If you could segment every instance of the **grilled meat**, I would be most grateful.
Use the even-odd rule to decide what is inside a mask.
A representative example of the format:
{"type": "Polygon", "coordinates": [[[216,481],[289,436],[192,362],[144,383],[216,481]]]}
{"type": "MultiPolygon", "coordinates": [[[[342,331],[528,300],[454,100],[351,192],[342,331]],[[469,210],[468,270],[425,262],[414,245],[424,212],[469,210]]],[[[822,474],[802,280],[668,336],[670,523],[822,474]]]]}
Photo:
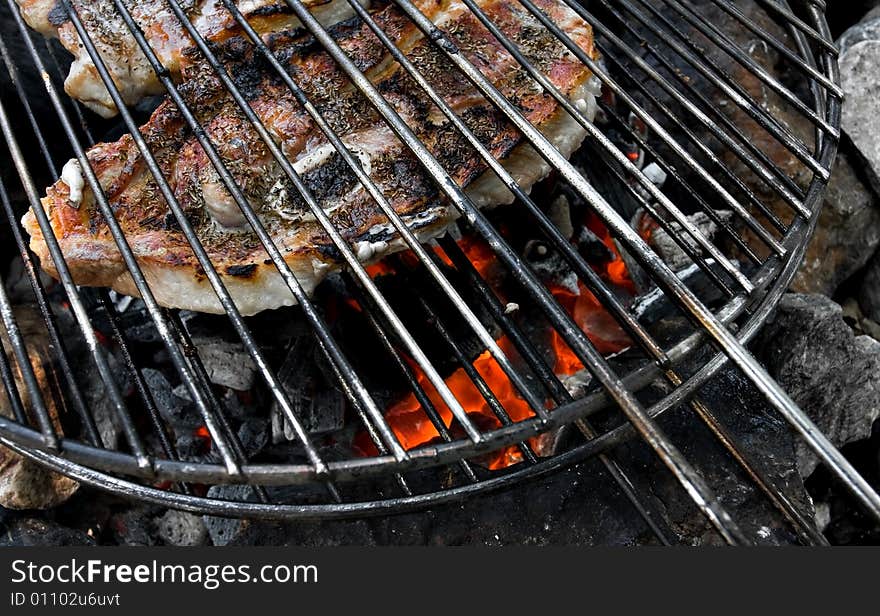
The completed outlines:
{"type": "MultiPolygon", "coordinates": [[[[162,86],[144,54],[111,0],[70,0],[95,45],[127,104],[135,104],[145,96],[164,93],[162,86]]],[[[34,29],[49,37],[56,37],[75,57],[65,84],[66,92],[103,117],[113,117],[117,110],[93,62],[60,0],[16,0],[26,22],[34,29]]],[[[179,76],[182,52],[194,44],[165,0],[125,0],[125,4],[161,62],[175,77],[179,76]]],[[[209,41],[221,41],[240,33],[235,19],[225,8],[222,0],[178,0],[199,33],[209,41]]],[[[235,5],[259,33],[266,34],[291,29],[301,25],[284,0],[236,0],[235,5]]],[[[302,0],[318,20],[328,26],[348,18],[354,13],[346,0],[302,0]]]]}
{"type": "MultiPolygon", "coordinates": [[[[329,273],[340,267],[339,253],[211,68],[192,51],[183,54],[181,90],[302,286],[309,292],[329,273]]],[[[294,303],[292,295],[174,104],[163,103],[141,131],[241,312],[247,314],[294,303]]],[[[405,246],[388,221],[285,85],[266,67],[250,44],[237,37],[216,46],[218,55],[252,107],[361,260],[367,264],[405,246]]],[[[313,38],[294,33],[279,33],[269,38],[272,49],[414,232],[423,240],[439,235],[457,216],[425,171],[313,38]]],[[[130,135],[114,143],[99,144],[88,152],[89,159],[158,301],[165,306],[220,313],[221,307],[130,135]]],[[[388,54],[366,25],[354,19],[331,28],[331,34],[479,207],[511,202],[513,197],[436,107],[388,54]]],[[[374,18],[479,138],[526,189],[548,173],[548,165],[507,121],[402,13],[390,5],[374,12],[374,18]]],[[[584,139],[584,130],[539,88],[459,0],[421,0],[421,10],[454,39],[471,62],[567,157],[584,139]]],[[[129,295],[137,290],[75,161],[42,200],[77,284],[111,287],[129,295]]],[[[507,0],[478,0],[482,8],[546,76],[590,117],[594,111],[596,83],[590,72],[518,4],[507,0]]],[[[588,53],[594,53],[591,29],[557,0],[538,0],[537,4],[588,53]]],[[[49,272],[56,272],[32,212],[22,221],[32,237],[31,246],[49,272]]]]}

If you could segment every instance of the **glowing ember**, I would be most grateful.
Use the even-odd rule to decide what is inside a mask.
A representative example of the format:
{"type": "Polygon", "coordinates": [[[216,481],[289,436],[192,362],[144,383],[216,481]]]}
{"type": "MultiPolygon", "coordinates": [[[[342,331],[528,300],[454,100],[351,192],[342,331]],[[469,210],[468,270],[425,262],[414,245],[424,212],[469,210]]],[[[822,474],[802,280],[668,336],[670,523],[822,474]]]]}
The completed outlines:
{"type": "Polygon", "coordinates": [[[631,293],[635,293],[635,288],[624,261],[616,244],[607,228],[604,224],[594,212],[590,211],[587,216],[586,225],[605,245],[615,257],[604,267],[604,271],[600,270],[599,273],[606,277],[613,284],[626,290],[631,293]]]}
{"type": "Polygon", "coordinates": [[[201,454],[206,454],[212,449],[212,439],[207,426],[201,425],[194,430],[192,434],[194,438],[198,440],[198,448],[201,454]]]}
{"type": "Polygon", "coordinates": [[[637,222],[636,229],[641,238],[647,242],[651,239],[653,233],[660,225],[650,216],[645,213],[643,213],[637,222]]]}
{"type": "MultiPolygon", "coordinates": [[[[618,352],[631,345],[631,341],[612,316],[583,284],[579,282],[579,295],[574,295],[570,290],[559,287],[551,289],[555,299],[563,306],[594,345],[599,352],[607,355],[618,352]]],[[[557,375],[571,375],[583,369],[583,365],[565,343],[555,330],[551,330],[551,345],[556,355],[556,363],[554,370],[557,375]]]]}
{"type": "MultiPolygon", "coordinates": [[[[440,434],[430,420],[414,394],[410,393],[403,399],[391,406],[384,415],[404,448],[408,450],[431,442],[440,438],[440,434]]],[[[501,368],[486,350],[473,362],[473,366],[486,383],[514,422],[521,421],[534,415],[528,405],[519,395],[501,368]]],[[[471,420],[482,430],[490,430],[502,427],[500,422],[464,370],[460,368],[444,381],[459,401],[471,420]]],[[[425,375],[414,363],[410,362],[419,382],[447,428],[452,428],[453,414],[425,375]]],[[[516,448],[508,448],[494,454],[487,466],[491,469],[502,468],[519,461],[520,455],[516,448]]],[[[354,445],[365,455],[376,455],[376,448],[361,434],[354,445]]],[[[506,355],[514,351],[507,338],[501,338],[498,343],[506,355]]]]}
{"type": "MultiPolygon", "coordinates": [[[[602,354],[611,354],[630,346],[631,341],[613,318],[591,292],[579,281],[578,294],[558,286],[549,290],[602,354]]],[[[411,393],[387,409],[385,416],[396,436],[407,450],[439,440],[440,434],[431,422],[415,395],[411,393]]],[[[496,361],[485,351],[472,364],[515,423],[534,415],[528,405],[520,396],[496,361]]],[[[445,383],[460,402],[471,420],[482,430],[501,428],[501,423],[464,370],[460,368],[445,379],[445,383]]],[[[586,225],[606,245],[613,256],[612,260],[596,268],[600,275],[619,290],[634,294],[635,288],[620,252],[607,229],[598,217],[592,213],[587,216],[586,225]]],[[[479,273],[485,278],[496,261],[495,254],[484,241],[470,236],[462,239],[458,244],[479,273]]],[[[555,330],[550,328],[551,346],[556,356],[554,371],[561,376],[572,375],[584,367],[555,330]]],[[[414,374],[447,428],[457,435],[461,429],[454,425],[452,413],[419,367],[410,361],[414,374]]],[[[523,458],[517,446],[511,446],[492,454],[486,464],[489,469],[500,469],[518,463],[523,458]]],[[[361,432],[355,440],[354,447],[363,455],[377,455],[377,450],[366,434],[361,432]]],[[[372,277],[394,270],[381,262],[368,269],[372,277]]],[[[512,355],[514,350],[509,340],[503,337],[497,342],[505,354],[512,355]]],[[[402,253],[399,257],[406,263],[417,258],[412,253],[402,253]]],[[[435,247],[437,254],[445,263],[450,264],[448,257],[435,247]]]]}
{"type": "Polygon", "coordinates": [[[496,262],[496,257],[494,252],[487,242],[479,238],[472,236],[465,236],[457,243],[461,249],[471,262],[476,270],[485,278],[489,270],[496,262]]]}
{"type": "MultiPolygon", "coordinates": [[[[578,294],[574,294],[568,289],[560,287],[551,288],[552,293],[559,303],[563,306],[594,345],[598,351],[606,355],[618,352],[631,345],[631,340],[607,310],[585,286],[582,282],[578,281],[578,294]]],[[[630,293],[635,293],[635,287],[623,258],[608,229],[595,213],[589,211],[585,224],[605,245],[613,255],[612,261],[595,268],[599,274],[613,285],[630,293]]],[[[554,370],[557,375],[571,375],[583,369],[583,365],[555,330],[551,330],[551,346],[556,356],[554,370]]],[[[642,236],[649,235],[652,229],[646,226],[642,236]]]]}
{"type": "Polygon", "coordinates": [[[390,274],[394,273],[394,269],[383,260],[371,265],[366,267],[365,269],[367,273],[371,278],[375,278],[379,276],[390,274]]]}

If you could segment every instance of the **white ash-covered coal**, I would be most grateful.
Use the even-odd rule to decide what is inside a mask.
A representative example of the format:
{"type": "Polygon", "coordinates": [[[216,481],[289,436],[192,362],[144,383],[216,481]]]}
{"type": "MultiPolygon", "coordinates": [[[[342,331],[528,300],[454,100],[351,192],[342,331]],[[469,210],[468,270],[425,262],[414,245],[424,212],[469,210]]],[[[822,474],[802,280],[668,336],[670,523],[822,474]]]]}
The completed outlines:
{"type": "MultiPolygon", "coordinates": [[[[63,503],[75,493],[79,486],[76,481],[48,470],[35,462],[8,449],[0,447],[0,506],[10,509],[47,509],[63,503]]],[[[49,340],[42,329],[40,317],[33,307],[19,307],[14,314],[27,347],[27,353],[46,408],[54,428],[60,431],[63,412],[58,406],[60,399],[58,378],[49,340]]],[[[18,391],[22,408],[16,409],[17,400],[11,395],[0,396],[0,416],[14,420],[17,413],[23,410],[30,415],[29,419],[35,422],[33,398],[24,381],[20,368],[14,365],[9,373],[12,377],[12,384],[3,383],[8,389],[11,385],[18,391]]],[[[12,355],[12,347],[8,336],[0,331],[0,350],[5,356],[4,361],[6,365],[12,355]]]]}

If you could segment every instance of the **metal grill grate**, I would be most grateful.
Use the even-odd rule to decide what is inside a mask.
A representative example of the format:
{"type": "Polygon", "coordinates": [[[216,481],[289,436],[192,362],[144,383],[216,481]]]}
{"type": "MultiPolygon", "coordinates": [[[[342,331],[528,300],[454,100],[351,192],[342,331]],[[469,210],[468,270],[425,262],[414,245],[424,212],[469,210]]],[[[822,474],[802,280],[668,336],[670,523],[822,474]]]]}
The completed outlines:
{"type": "Polygon", "coordinates": [[[0,124],[20,186],[45,235],[73,318],[83,338],[125,438],[119,448],[106,448],[71,365],[83,358],[71,357],[19,224],[11,188],[0,184],[0,196],[57,358],[67,405],[81,419],[82,439],[58,434],[42,397],[8,298],[0,284],[0,311],[15,356],[0,363],[16,419],[0,419],[0,442],[86,483],[131,496],[195,511],[263,517],[338,517],[408,509],[461,498],[545,473],[596,455],[662,542],[669,535],[650,497],[640,493],[608,451],[612,446],[637,435],[652,448],[728,543],[749,542],[698,472],[658,426],[657,415],[687,403],[807,543],[825,540],[761,470],[696,394],[728,361],[741,370],[868,510],[880,519],[880,498],[745,349],[793,277],[814,227],[839,138],[841,93],[822,3],[761,0],[758,4],[790,33],[784,41],[749,19],[733,1],[717,0],[713,3],[777,55],[807,86],[797,89],[773,76],[724,32],[704,18],[691,0],[633,0],[563,1],[594,29],[602,61],[595,61],[530,0],[515,0],[597,76],[617,102],[599,101],[604,117],[657,164],[695,207],[719,225],[724,242],[705,236],[682,211],[682,194],[656,185],[629,156],[564,96],[493,23],[474,0],[462,2],[536,82],[585,129],[594,164],[692,259],[719,298],[711,311],[615,208],[608,187],[597,188],[547,140],[410,0],[393,1],[550,164],[557,175],[600,218],[627,257],[691,325],[689,332],[662,344],[564,236],[545,211],[495,159],[358,2],[346,0],[393,57],[517,198],[513,207],[530,221],[627,333],[642,360],[636,369],[623,371],[602,354],[485,213],[481,212],[376,88],[299,0],[284,1],[425,169],[474,235],[487,242],[513,282],[592,375],[595,387],[574,398],[553,372],[552,362],[508,312],[498,294],[449,236],[437,242],[450,267],[423,245],[232,1],[223,0],[238,26],[300,102],[417,258],[419,279],[448,300],[451,311],[491,355],[533,414],[515,421],[471,364],[460,339],[426,300],[419,305],[497,417],[499,428],[477,426],[414,334],[412,317],[397,311],[327,215],[176,0],[167,3],[338,249],[347,267],[344,280],[375,335],[375,350],[408,384],[443,441],[405,449],[347,348],[295,277],[229,169],[121,0],[113,3],[291,291],[349,403],[379,454],[328,460],[304,425],[248,320],[241,315],[138,128],[83,22],[67,0],[61,0],[138,148],[272,398],[302,445],[304,461],[256,462],[248,458],[223,402],[218,399],[181,315],[158,305],[85,155],[94,140],[90,116],[57,92],[56,50],[32,39],[12,0],[6,0],[29,58],[10,57],[10,41],[0,39],[0,52],[13,84],[31,70],[45,76],[46,91],[71,152],[79,161],[162,343],[206,426],[220,462],[199,462],[179,456],[138,364],[136,345],[124,337],[120,314],[108,291],[77,288],[51,231],[34,177],[59,175],[54,149],[26,91],[17,89],[30,127],[13,127],[6,107],[0,107],[0,124]],[[808,122],[813,139],[799,136],[753,97],[739,78],[713,60],[721,52],[808,122]],[[797,160],[800,183],[706,97],[708,91],[720,92],[774,144],[797,160]],[[107,316],[146,419],[138,415],[118,385],[95,325],[96,309],[107,316]],[[571,423],[583,440],[547,459],[537,455],[527,439],[571,423]],[[523,462],[505,471],[488,473],[472,460],[481,454],[517,444],[523,462]],[[415,493],[409,476],[420,469],[450,464],[455,481],[415,493]],[[204,486],[241,482],[252,486],[252,497],[239,501],[202,496],[204,486]],[[411,358],[456,418],[456,432],[444,422],[407,359],[411,358]],[[398,493],[378,492],[372,497],[348,496],[351,487],[380,477],[393,478],[398,493]],[[619,409],[627,421],[600,432],[586,418],[610,406],[619,409]],[[669,394],[647,408],[637,393],[658,378],[669,382],[669,394]],[[680,365],[710,344],[713,357],[692,375],[682,375],[680,365]],[[301,486],[285,502],[274,502],[265,486],[301,486]],[[480,314],[511,341],[516,356],[504,352],[480,314]],[[786,207],[772,211],[751,186],[755,182],[786,207]],[[22,154],[34,142],[46,160],[35,163],[22,154]],[[30,405],[23,404],[13,374],[17,365],[30,405]],[[713,202],[733,212],[732,223],[718,215],[713,202]],[[705,38],[697,43],[680,24],[687,23],[705,38]],[[452,271],[468,284],[465,294],[450,277],[452,271]],[[678,71],[683,62],[693,75],[678,71]]]}

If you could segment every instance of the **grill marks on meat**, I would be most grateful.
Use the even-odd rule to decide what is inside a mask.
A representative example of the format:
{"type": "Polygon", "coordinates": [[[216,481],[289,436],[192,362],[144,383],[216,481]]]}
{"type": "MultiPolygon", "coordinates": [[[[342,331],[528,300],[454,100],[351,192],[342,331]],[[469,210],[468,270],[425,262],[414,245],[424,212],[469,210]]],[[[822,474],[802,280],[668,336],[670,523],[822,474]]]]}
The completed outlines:
{"type": "MultiPolygon", "coordinates": [[[[182,54],[182,93],[307,293],[340,264],[338,253],[276,161],[209,66],[192,50],[182,54]]],[[[440,234],[458,214],[442,197],[433,181],[316,41],[296,31],[267,36],[269,46],[340,136],[395,209],[422,240],[440,234]]],[[[254,109],[335,225],[365,263],[405,246],[379,209],[292,94],[246,41],[234,36],[216,46],[216,52],[254,109]]],[[[166,101],[141,131],[240,310],[245,314],[294,303],[294,299],[175,106],[166,101]]],[[[129,135],[112,144],[99,144],[88,152],[89,159],[153,291],[162,305],[211,312],[223,311],[129,135]]],[[[410,78],[388,55],[367,26],[354,19],[332,28],[332,35],[451,175],[479,207],[512,201],[512,196],[467,143],[410,78]]],[[[486,146],[526,189],[548,172],[547,165],[508,122],[397,9],[388,7],[374,13],[375,19],[486,146]]],[[[455,40],[469,60],[567,156],[582,140],[585,132],[531,80],[476,19],[458,0],[422,0],[421,9],[455,40]]],[[[71,203],[69,183],[58,181],[43,201],[77,284],[108,286],[133,295],[135,288],[88,187],[79,203],[71,203]]],[[[480,0],[483,10],[565,94],[589,115],[594,105],[590,72],[517,4],[504,0],[480,0]]],[[[592,33],[587,25],[556,0],[541,0],[536,3],[588,53],[593,53],[592,33]]],[[[32,247],[51,274],[55,270],[32,213],[23,222],[32,236],[32,247]]]]}
{"type": "MultiPolygon", "coordinates": [[[[111,0],[69,0],[76,10],[127,104],[135,104],[145,96],[163,93],[163,88],[148,61],[111,0]]],[[[103,117],[113,117],[117,112],[115,106],[63,5],[59,0],[16,0],[24,18],[31,27],[49,37],[56,37],[75,58],[65,83],[66,92],[103,117]]],[[[123,0],[161,62],[175,77],[179,75],[183,52],[194,44],[166,0],[123,0]]],[[[177,0],[201,35],[211,42],[220,42],[240,33],[235,19],[225,8],[222,0],[177,0]]],[[[265,34],[301,27],[300,23],[284,0],[236,0],[234,4],[258,32],[265,34]]],[[[345,0],[303,0],[305,4],[322,23],[329,25],[351,17],[353,11],[345,0]]]]}

